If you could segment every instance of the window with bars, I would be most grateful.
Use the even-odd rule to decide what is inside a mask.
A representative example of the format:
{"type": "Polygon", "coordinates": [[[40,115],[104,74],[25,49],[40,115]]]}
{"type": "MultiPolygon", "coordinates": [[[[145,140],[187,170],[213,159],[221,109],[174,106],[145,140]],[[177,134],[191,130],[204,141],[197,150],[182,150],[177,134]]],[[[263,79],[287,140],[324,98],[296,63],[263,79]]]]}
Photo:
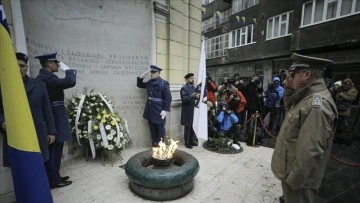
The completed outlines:
{"type": "Polygon", "coordinates": [[[232,31],[229,39],[230,43],[228,44],[232,45],[229,47],[232,48],[246,45],[251,44],[256,42],[256,26],[253,25],[255,24],[251,24],[232,31]]]}
{"type": "Polygon", "coordinates": [[[268,40],[281,37],[290,35],[292,32],[292,27],[293,11],[291,11],[289,12],[283,13],[279,15],[272,17],[267,20],[267,31],[266,40],[268,40]]]}
{"type": "Polygon", "coordinates": [[[206,42],[206,58],[208,59],[223,56],[228,54],[227,52],[229,39],[229,35],[228,34],[224,34],[219,36],[207,39],[206,42]]]}
{"type": "Polygon", "coordinates": [[[301,26],[309,26],[315,24],[332,20],[340,18],[351,15],[360,14],[360,0],[314,0],[303,3],[302,12],[301,26]]]}

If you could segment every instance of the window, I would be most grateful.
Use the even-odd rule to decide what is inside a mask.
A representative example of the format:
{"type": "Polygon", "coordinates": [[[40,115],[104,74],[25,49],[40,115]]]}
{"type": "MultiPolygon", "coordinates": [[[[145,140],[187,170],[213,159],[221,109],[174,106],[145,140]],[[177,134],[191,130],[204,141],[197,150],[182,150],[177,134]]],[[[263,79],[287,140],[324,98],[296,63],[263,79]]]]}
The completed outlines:
{"type": "Polygon", "coordinates": [[[202,5],[206,5],[209,4],[215,0],[202,0],[202,5]]]}
{"type": "Polygon", "coordinates": [[[228,34],[225,34],[212,38],[206,40],[206,59],[218,57],[222,56],[227,55],[227,49],[229,45],[229,36],[228,34]]]}
{"type": "Polygon", "coordinates": [[[259,0],[233,0],[232,3],[232,12],[233,14],[239,12],[255,5],[259,4],[259,0]]]}
{"type": "Polygon", "coordinates": [[[230,9],[228,9],[223,11],[219,12],[221,11],[216,11],[217,22],[218,20],[220,24],[221,24],[228,21],[229,19],[230,13],[230,9]]]}
{"type": "Polygon", "coordinates": [[[254,24],[252,24],[247,26],[246,26],[232,31],[230,36],[231,38],[229,39],[231,43],[231,48],[235,47],[242,46],[250,44],[255,43],[255,38],[256,40],[255,34],[256,32],[254,24]]]}
{"type": "Polygon", "coordinates": [[[267,33],[266,38],[267,40],[281,37],[286,36],[287,36],[292,33],[292,27],[293,11],[285,13],[269,18],[267,21],[267,33]]]}
{"type": "Polygon", "coordinates": [[[202,32],[206,32],[210,30],[215,28],[214,25],[214,18],[212,17],[207,19],[203,21],[202,22],[202,32]]]}
{"type": "Polygon", "coordinates": [[[343,17],[360,13],[360,0],[313,0],[303,4],[302,13],[302,26],[307,26],[336,19],[343,17]]]}

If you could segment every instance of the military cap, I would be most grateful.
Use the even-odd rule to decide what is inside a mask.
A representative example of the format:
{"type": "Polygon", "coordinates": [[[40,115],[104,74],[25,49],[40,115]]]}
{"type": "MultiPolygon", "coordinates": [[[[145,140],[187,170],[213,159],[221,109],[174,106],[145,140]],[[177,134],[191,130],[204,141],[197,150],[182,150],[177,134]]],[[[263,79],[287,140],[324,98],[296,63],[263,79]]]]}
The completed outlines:
{"type": "Polygon", "coordinates": [[[47,62],[46,61],[59,63],[59,62],[56,57],[57,53],[55,52],[56,53],[52,53],[36,56],[34,57],[38,59],[41,61],[47,62]]]}
{"type": "Polygon", "coordinates": [[[26,64],[28,61],[28,56],[26,54],[19,52],[17,52],[16,55],[17,60],[20,60],[25,62],[26,64]]]}
{"type": "Polygon", "coordinates": [[[154,65],[150,65],[151,71],[152,72],[158,72],[162,71],[162,69],[154,65]]]}
{"type": "Polygon", "coordinates": [[[289,71],[297,71],[303,69],[323,69],[326,68],[324,67],[333,63],[333,61],[326,59],[314,57],[307,56],[294,53],[293,53],[291,57],[293,61],[293,65],[289,68],[289,71]]]}
{"type": "Polygon", "coordinates": [[[187,79],[195,75],[193,74],[195,73],[189,73],[185,75],[184,78],[187,79]]]}

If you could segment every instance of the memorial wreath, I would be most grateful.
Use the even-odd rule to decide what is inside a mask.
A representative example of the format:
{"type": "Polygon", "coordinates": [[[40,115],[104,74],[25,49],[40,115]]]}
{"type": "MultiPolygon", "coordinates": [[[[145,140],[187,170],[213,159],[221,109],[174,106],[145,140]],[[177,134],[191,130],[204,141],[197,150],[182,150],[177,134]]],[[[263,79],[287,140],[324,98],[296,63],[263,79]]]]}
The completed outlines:
{"type": "Polygon", "coordinates": [[[96,92],[92,89],[85,89],[83,94],[78,94],[67,100],[67,109],[69,117],[69,121],[73,135],[77,141],[79,145],[85,147],[86,156],[87,160],[90,152],[93,160],[95,159],[97,154],[100,153],[103,160],[108,159],[113,161],[121,158],[121,152],[129,141],[130,136],[127,121],[116,115],[113,109],[112,103],[106,96],[96,92]]]}

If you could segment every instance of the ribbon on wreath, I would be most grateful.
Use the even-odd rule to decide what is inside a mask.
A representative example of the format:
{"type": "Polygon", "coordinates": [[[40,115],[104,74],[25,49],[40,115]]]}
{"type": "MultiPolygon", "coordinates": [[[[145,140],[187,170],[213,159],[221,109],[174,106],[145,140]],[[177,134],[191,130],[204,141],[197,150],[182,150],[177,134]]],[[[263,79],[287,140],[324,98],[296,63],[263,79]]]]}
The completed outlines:
{"type": "Polygon", "coordinates": [[[92,159],[94,159],[96,157],[96,153],[94,143],[92,135],[91,137],[92,131],[92,120],[89,120],[88,123],[88,129],[89,137],[88,135],[89,143],[92,155],[92,159]]]}
{"type": "Polygon", "coordinates": [[[82,146],[80,142],[80,130],[78,129],[79,121],[81,113],[82,107],[86,97],[86,95],[82,94],[79,104],[77,108],[77,112],[75,120],[75,132],[77,141],[80,146],[82,146]]]}
{"type": "Polygon", "coordinates": [[[114,111],[111,104],[109,103],[101,93],[98,93],[98,94],[104,102],[110,111],[111,112],[113,113],[114,111]]]}
{"type": "Polygon", "coordinates": [[[104,118],[105,120],[105,115],[104,115],[101,120],[99,124],[99,128],[102,139],[104,146],[104,148],[108,148],[109,144],[106,133],[104,125],[102,121],[104,118]]]}

